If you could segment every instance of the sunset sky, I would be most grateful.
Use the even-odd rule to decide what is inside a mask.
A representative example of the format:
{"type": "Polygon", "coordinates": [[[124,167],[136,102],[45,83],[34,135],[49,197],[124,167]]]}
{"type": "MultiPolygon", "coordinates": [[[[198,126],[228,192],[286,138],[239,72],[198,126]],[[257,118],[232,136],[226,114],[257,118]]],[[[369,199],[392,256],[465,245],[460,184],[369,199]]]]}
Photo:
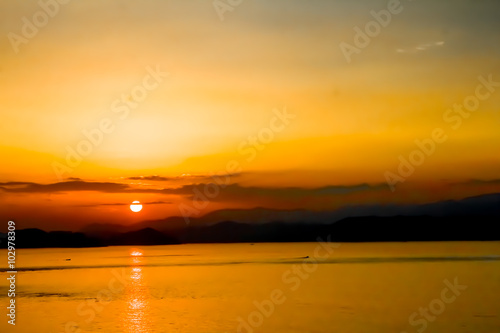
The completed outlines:
{"type": "Polygon", "coordinates": [[[192,0],[188,1],[73,1],[50,8],[58,11],[35,33],[23,25],[40,17],[40,3],[31,1],[0,1],[0,110],[0,180],[1,220],[17,220],[18,226],[75,230],[90,222],[127,224],[182,214],[180,207],[193,207],[199,215],[219,209],[263,207],[277,209],[333,210],[346,205],[426,203],[500,192],[500,45],[498,41],[500,3],[493,1],[401,1],[399,13],[392,15],[390,23],[347,61],[340,44],[355,45],[356,26],[362,29],[374,18],[370,12],[388,9],[388,1],[352,1],[244,0],[221,17],[211,1],[192,0]],[[418,147],[414,140],[425,141],[431,139],[436,128],[447,138],[424,157],[425,161],[392,189],[387,182],[387,171],[397,175],[401,156],[407,159],[418,147]],[[215,181],[221,182],[209,202],[194,208],[193,196],[215,181]],[[453,105],[478,100],[476,111],[453,112],[453,105]],[[140,213],[131,212],[128,205],[136,199],[145,205],[140,213]],[[87,148],[87,155],[68,160],[68,153],[87,148]],[[84,132],[94,133],[92,144],[84,132]],[[31,37],[23,36],[23,31],[35,34],[31,37]],[[214,180],[212,174],[227,175],[214,180]]]}

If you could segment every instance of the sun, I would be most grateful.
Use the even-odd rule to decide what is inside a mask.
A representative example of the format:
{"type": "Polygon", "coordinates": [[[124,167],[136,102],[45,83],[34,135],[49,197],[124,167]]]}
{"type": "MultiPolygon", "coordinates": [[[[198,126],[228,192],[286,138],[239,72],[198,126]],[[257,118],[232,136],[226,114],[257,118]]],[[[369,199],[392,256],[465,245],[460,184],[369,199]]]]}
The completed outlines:
{"type": "Polygon", "coordinates": [[[134,212],[138,212],[141,211],[143,206],[142,205],[139,201],[132,201],[134,202],[130,205],[130,209],[134,212]]]}

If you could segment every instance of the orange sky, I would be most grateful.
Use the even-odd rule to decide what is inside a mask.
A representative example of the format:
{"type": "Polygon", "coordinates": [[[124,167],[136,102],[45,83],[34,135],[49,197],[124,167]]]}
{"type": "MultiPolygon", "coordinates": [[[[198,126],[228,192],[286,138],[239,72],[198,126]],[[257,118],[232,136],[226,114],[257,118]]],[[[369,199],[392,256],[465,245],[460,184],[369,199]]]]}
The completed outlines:
{"type": "Polygon", "coordinates": [[[1,33],[5,36],[0,43],[0,157],[0,180],[1,218],[25,221],[28,226],[60,227],[72,223],[82,225],[90,221],[128,223],[180,214],[179,205],[192,205],[192,185],[212,183],[211,174],[231,173],[228,182],[235,187],[223,188],[198,214],[218,209],[256,207],[325,210],[348,204],[421,203],[498,192],[500,175],[500,93],[499,50],[496,33],[499,27],[497,3],[459,1],[452,8],[431,2],[405,3],[404,9],[348,63],[338,45],[353,42],[355,26],[362,26],[371,20],[370,11],[386,9],[385,1],[347,2],[245,1],[221,21],[210,1],[151,1],[146,4],[133,1],[84,1],[60,5],[58,12],[28,41],[13,47],[8,34],[22,36],[24,16],[31,20],[41,9],[37,1],[5,2],[0,3],[1,33]],[[414,140],[428,140],[437,127],[447,136],[404,181],[392,188],[387,183],[387,172],[398,175],[399,155],[407,159],[418,147],[414,140]],[[476,110],[456,119],[457,113],[446,113],[455,104],[463,104],[469,96],[477,96],[478,88],[483,97],[476,110]],[[127,186],[119,190],[99,189],[82,190],[83,185],[97,182],[127,186]],[[17,185],[9,182],[27,182],[42,185],[62,183],[73,178],[86,182],[40,189],[28,184],[17,185]],[[142,212],[134,215],[126,206],[135,199],[148,204],[142,212]],[[351,193],[318,193],[313,189],[352,188],[351,193]],[[68,165],[68,150],[87,152],[74,159],[68,165]],[[128,179],[132,177],[160,175],[162,180],[128,179]],[[92,133],[93,144],[84,133],[92,133]]]}

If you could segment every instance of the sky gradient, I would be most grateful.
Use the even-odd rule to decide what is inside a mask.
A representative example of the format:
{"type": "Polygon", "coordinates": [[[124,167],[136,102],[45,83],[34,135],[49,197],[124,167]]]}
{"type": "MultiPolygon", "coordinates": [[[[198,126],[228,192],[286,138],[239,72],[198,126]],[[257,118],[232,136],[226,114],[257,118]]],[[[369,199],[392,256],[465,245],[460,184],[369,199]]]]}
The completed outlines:
{"type": "Polygon", "coordinates": [[[347,62],[340,43],[355,44],[356,26],[362,29],[375,17],[370,13],[388,9],[388,1],[276,1],[244,0],[220,18],[211,1],[94,1],[75,1],[57,5],[58,10],[34,36],[13,47],[12,33],[23,37],[24,16],[29,22],[42,9],[37,1],[0,2],[0,32],[4,37],[0,43],[0,157],[0,218],[46,229],[76,229],[90,222],[130,223],[182,214],[182,207],[194,207],[198,215],[225,208],[254,208],[332,210],[346,205],[424,203],[500,192],[500,45],[498,41],[500,4],[495,1],[401,1],[399,13],[347,62]],[[403,178],[399,172],[402,157],[408,161],[420,142],[428,142],[437,128],[447,139],[412,157],[425,159],[403,178]],[[217,194],[197,208],[192,204],[197,189],[204,193],[207,184],[215,182],[217,194]],[[68,152],[91,141],[84,133],[95,133],[88,154],[68,165],[68,152]],[[480,103],[471,111],[454,112],[454,105],[472,101],[474,96],[480,103]],[[132,213],[127,207],[135,199],[145,204],[142,213],[132,213]],[[405,180],[390,188],[387,179],[387,171],[405,180]],[[227,175],[214,179],[212,174],[227,175]]]}

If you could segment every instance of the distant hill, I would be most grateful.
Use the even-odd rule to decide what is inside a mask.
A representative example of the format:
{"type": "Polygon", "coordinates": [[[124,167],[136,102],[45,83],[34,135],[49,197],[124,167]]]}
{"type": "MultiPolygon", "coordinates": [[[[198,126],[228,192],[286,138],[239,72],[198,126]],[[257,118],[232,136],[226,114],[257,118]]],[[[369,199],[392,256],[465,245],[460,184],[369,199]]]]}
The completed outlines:
{"type": "MultiPolygon", "coordinates": [[[[87,247],[102,246],[98,239],[89,237],[80,232],[54,231],[50,232],[46,232],[42,230],[33,228],[34,229],[24,229],[16,230],[15,241],[15,248],[31,248],[54,247],[67,248],[72,247],[76,248],[83,247],[87,247]]],[[[5,233],[0,236],[0,248],[7,248],[8,243],[5,233]]]]}
{"type": "Polygon", "coordinates": [[[188,222],[182,217],[176,216],[158,220],[145,221],[129,226],[105,224],[92,224],[80,230],[88,235],[93,236],[124,232],[135,231],[146,228],[151,228],[168,234],[191,227],[198,227],[214,225],[221,222],[228,221],[250,224],[265,224],[277,221],[291,223],[330,224],[348,218],[372,216],[388,217],[395,216],[432,216],[436,217],[463,216],[469,216],[473,218],[488,217],[500,217],[500,193],[472,197],[459,200],[452,200],[419,205],[370,205],[346,206],[332,211],[280,210],[262,208],[246,209],[231,209],[215,211],[198,218],[190,218],[188,222]]]}
{"type": "Polygon", "coordinates": [[[188,228],[176,234],[177,238],[183,242],[189,243],[222,242],[312,242],[317,241],[319,237],[336,242],[380,242],[433,241],[489,241],[500,240],[500,232],[497,231],[500,224],[499,218],[478,218],[468,221],[458,217],[401,216],[393,217],[366,217],[348,218],[332,224],[288,223],[279,222],[254,225],[234,222],[224,222],[209,226],[188,228]]]}
{"type": "MultiPolygon", "coordinates": [[[[116,224],[103,224],[95,223],[86,226],[79,231],[83,233],[90,237],[97,237],[107,239],[105,238],[110,238],[119,234],[130,231],[128,227],[122,225],[116,224]]],[[[141,229],[133,228],[133,232],[141,229]]]]}
{"type": "MultiPolygon", "coordinates": [[[[82,247],[116,245],[158,245],[188,243],[283,242],[315,242],[319,238],[336,242],[395,242],[418,241],[500,241],[499,225],[500,221],[497,217],[484,217],[478,218],[415,216],[395,216],[393,217],[363,217],[347,218],[335,223],[326,224],[310,223],[293,223],[277,222],[258,224],[252,224],[227,221],[205,226],[193,226],[172,231],[168,234],[149,228],[131,232],[118,233],[110,237],[89,238],[82,233],[60,232],[52,232],[48,233],[38,229],[18,230],[16,236],[16,247],[21,248],[52,247],[82,247]]],[[[3,239],[1,245],[5,247],[3,239]]]]}
{"type": "Polygon", "coordinates": [[[108,245],[160,245],[175,244],[179,244],[178,240],[159,231],[155,230],[151,228],[148,228],[137,231],[129,232],[116,235],[108,239],[104,240],[104,243],[108,245]]]}
{"type": "MultiPolygon", "coordinates": [[[[70,248],[93,247],[97,247],[113,245],[155,245],[180,244],[177,239],[150,228],[137,231],[124,233],[115,233],[111,236],[101,237],[90,237],[81,232],[76,233],[64,231],[58,231],[48,232],[38,229],[24,229],[16,230],[16,239],[14,243],[16,248],[70,248]]],[[[0,233],[0,248],[7,248],[8,242],[5,234],[0,233]]]]}
{"type": "MultiPolygon", "coordinates": [[[[185,243],[246,242],[295,242],[316,241],[318,237],[330,237],[331,241],[342,242],[409,241],[500,240],[500,236],[496,228],[500,222],[500,194],[489,194],[456,201],[446,201],[421,205],[351,206],[334,211],[318,212],[303,210],[284,211],[259,208],[248,210],[224,210],[213,212],[199,218],[191,218],[188,225],[183,217],[171,217],[163,220],[145,221],[129,226],[114,224],[92,224],[77,232],[47,232],[37,229],[17,230],[16,235],[16,247],[77,247],[119,245],[152,245],[185,243]]],[[[5,234],[0,234],[0,246],[6,248],[5,234]]]]}

